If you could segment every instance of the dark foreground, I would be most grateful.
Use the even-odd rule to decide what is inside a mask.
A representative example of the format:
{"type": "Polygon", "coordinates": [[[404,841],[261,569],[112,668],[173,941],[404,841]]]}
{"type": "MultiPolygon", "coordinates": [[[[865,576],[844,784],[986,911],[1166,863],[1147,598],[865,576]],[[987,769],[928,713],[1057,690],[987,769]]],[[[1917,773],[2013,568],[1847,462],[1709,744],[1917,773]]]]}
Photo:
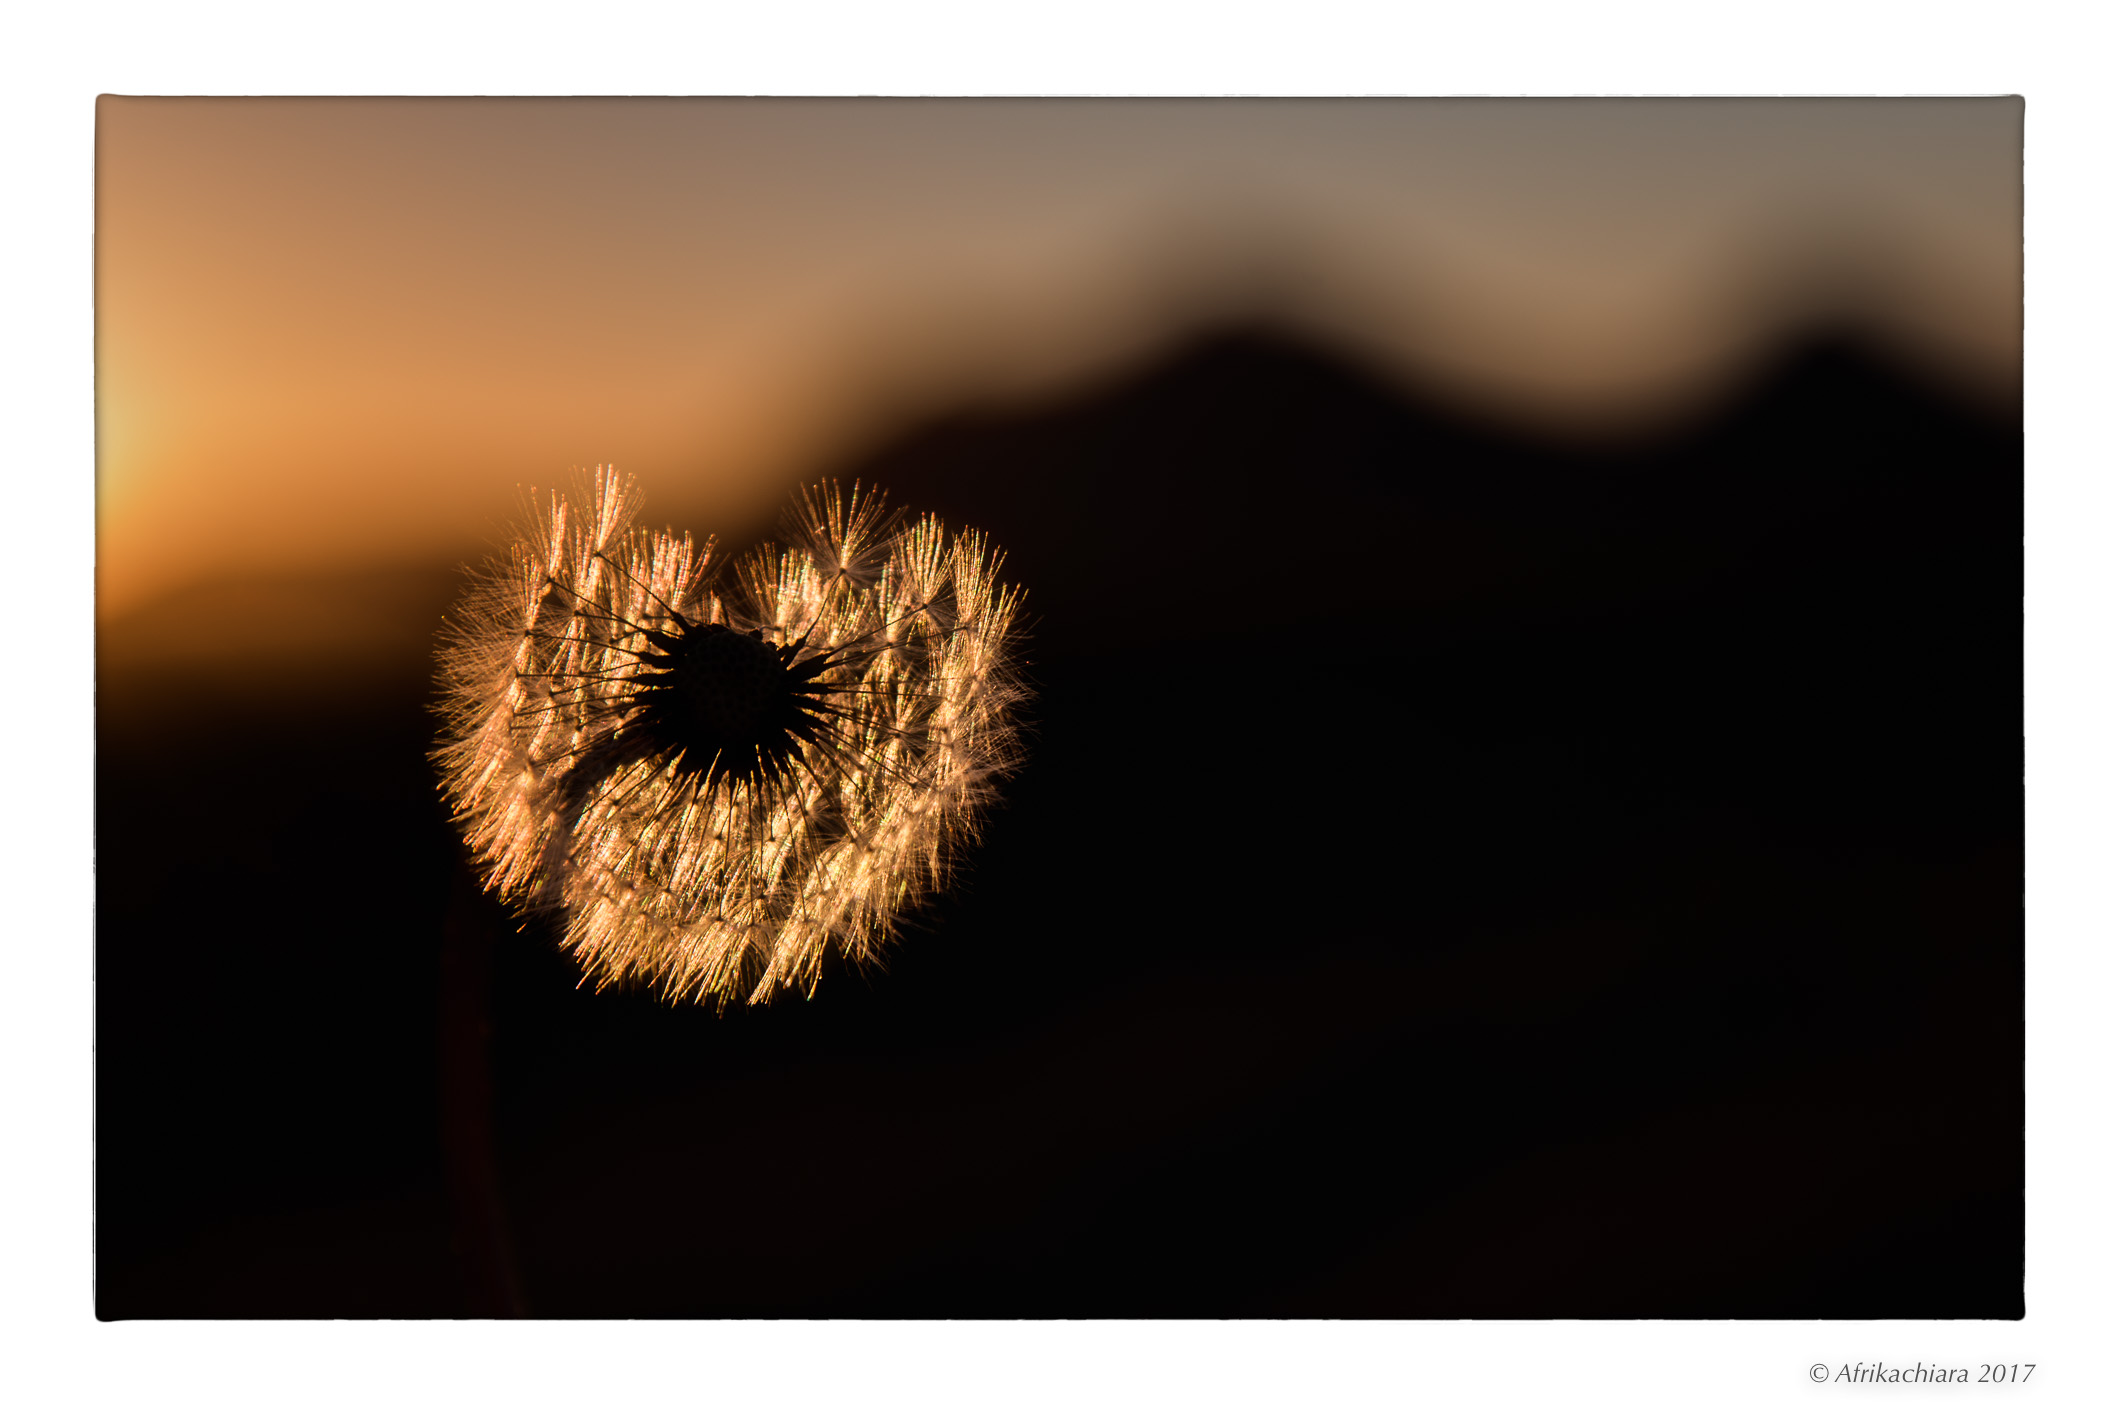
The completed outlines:
{"type": "Polygon", "coordinates": [[[1036,613],[1034,754],[956,892],[908,931],[887,975],[831,977],[819,998],[725,1017],[575,988],[571,964],[455,882],[455,846],[430,784],[424,640],[453,587],[441,571],[303,591],[371,597],[397,624],[357,660],[282,667],[268,642],[208,673],[137,667],[111,635],[98,688],[98,1308],[101,1316],[659,1316],[2018,1317],[2022,1310],[2021,437],[1842,344],[1805,345],[1706,423],[1627,451],[1560,449],[1402,398],[1320,353],[1253,335],[1210,342],[1138,378],[1034,415],[937,426],[842,472],[992,533],[1036,613]]]}

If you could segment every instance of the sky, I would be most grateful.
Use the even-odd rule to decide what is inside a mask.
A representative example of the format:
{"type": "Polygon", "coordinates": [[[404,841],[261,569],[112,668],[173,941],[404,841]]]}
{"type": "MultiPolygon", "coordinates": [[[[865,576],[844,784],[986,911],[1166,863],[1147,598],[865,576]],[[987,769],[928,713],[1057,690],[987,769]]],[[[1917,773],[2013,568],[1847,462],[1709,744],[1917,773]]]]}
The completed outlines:
{"type": "Polygon", "coordinates": [[[103,97],[96,125],[98,609],[106,623],[197,585],[477,557],[516,511],[521,487],[564,482],[574,468],[614,462],[651,485],[650,515],[700,529],[759,517],[802,477],[940,410],[1030,403],[1121,372],[1217,320],[1270,319],[1485,415],[1590,436],[1658,424],[1727,387],[1789,331],[1826,320],[1855,326],[1976,398],[2015,407],[2021,356],[2021,103],[2016,100],[1238,100],[251,99],[103,97]]]}

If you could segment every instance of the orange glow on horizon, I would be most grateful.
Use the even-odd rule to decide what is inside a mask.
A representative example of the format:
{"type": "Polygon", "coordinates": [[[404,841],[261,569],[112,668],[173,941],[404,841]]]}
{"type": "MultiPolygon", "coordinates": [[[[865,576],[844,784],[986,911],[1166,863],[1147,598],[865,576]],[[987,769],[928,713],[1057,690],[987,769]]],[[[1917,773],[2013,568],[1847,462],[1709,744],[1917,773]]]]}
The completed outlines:
{"type": "Polygon", "coordinates": [[[519,486],[563,484],[570,469],[612,462],[656,489],[647,520],[704,528],[766,515],[795,480],[939,408],[1048,394],[1221,318],[1263,317],[1308,330],[1406,378],[1513,416],[1590,429],[1635,424],[1717,389],[1786,328],[1828,317],[1861,324],[2003,403],[2014,399],[2020,352],[2020,103],[2014,100],[1715,102],[904,102],[708,100],[304,100],[103,98],[98,123],[99,610],[108,619],[214,579],[474,557],[516,509],[519,486]]]}

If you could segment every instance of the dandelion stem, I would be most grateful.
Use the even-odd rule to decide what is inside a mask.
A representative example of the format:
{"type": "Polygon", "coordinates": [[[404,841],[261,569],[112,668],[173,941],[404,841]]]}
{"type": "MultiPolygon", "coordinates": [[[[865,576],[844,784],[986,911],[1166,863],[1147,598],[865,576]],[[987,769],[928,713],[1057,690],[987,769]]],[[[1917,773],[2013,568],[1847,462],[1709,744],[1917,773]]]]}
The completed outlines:
{"type": "Polygon", "coordinates": [[[494,1144],[489,1043],[495,920],[493,906],[476,886],[466,862],[457,863],[444,922],[440,969],[439,1050],[441,1136],[457,1251],[464,1270],[468,1315],[480,1317],[527,1317],[501,1192],[494,1144]]]}

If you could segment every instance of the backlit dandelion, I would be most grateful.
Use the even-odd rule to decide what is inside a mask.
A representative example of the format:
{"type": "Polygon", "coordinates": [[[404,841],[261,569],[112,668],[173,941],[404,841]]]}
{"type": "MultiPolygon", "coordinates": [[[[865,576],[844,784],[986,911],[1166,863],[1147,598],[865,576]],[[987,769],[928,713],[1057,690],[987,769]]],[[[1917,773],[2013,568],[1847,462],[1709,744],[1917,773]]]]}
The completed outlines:
{"type": "Polygon", "coordinates": [[[832,951],[861,964],[876,960],[896,918],[945,880],[952,848],[971,834],[1018,749],[1012,711],[1023,696],[1013,630],[1021,595],[995,578],[1000,562],[975,531],[948,538],[932,516],[908,522],[873,492],[817,488],[799,497],[788,519],[789,542],[722,564],[709,541],[634,527],[639,494],[630,480],[603,468],[578,504],[559,494],[534,502],[531,523],[452,615],[441,656],[443,788],[492,889],[519,906],[563,915],[563,943],[597,984],[644,979],[673,999],[762,1001],[784,987],[812,992],[832,951]]]}

